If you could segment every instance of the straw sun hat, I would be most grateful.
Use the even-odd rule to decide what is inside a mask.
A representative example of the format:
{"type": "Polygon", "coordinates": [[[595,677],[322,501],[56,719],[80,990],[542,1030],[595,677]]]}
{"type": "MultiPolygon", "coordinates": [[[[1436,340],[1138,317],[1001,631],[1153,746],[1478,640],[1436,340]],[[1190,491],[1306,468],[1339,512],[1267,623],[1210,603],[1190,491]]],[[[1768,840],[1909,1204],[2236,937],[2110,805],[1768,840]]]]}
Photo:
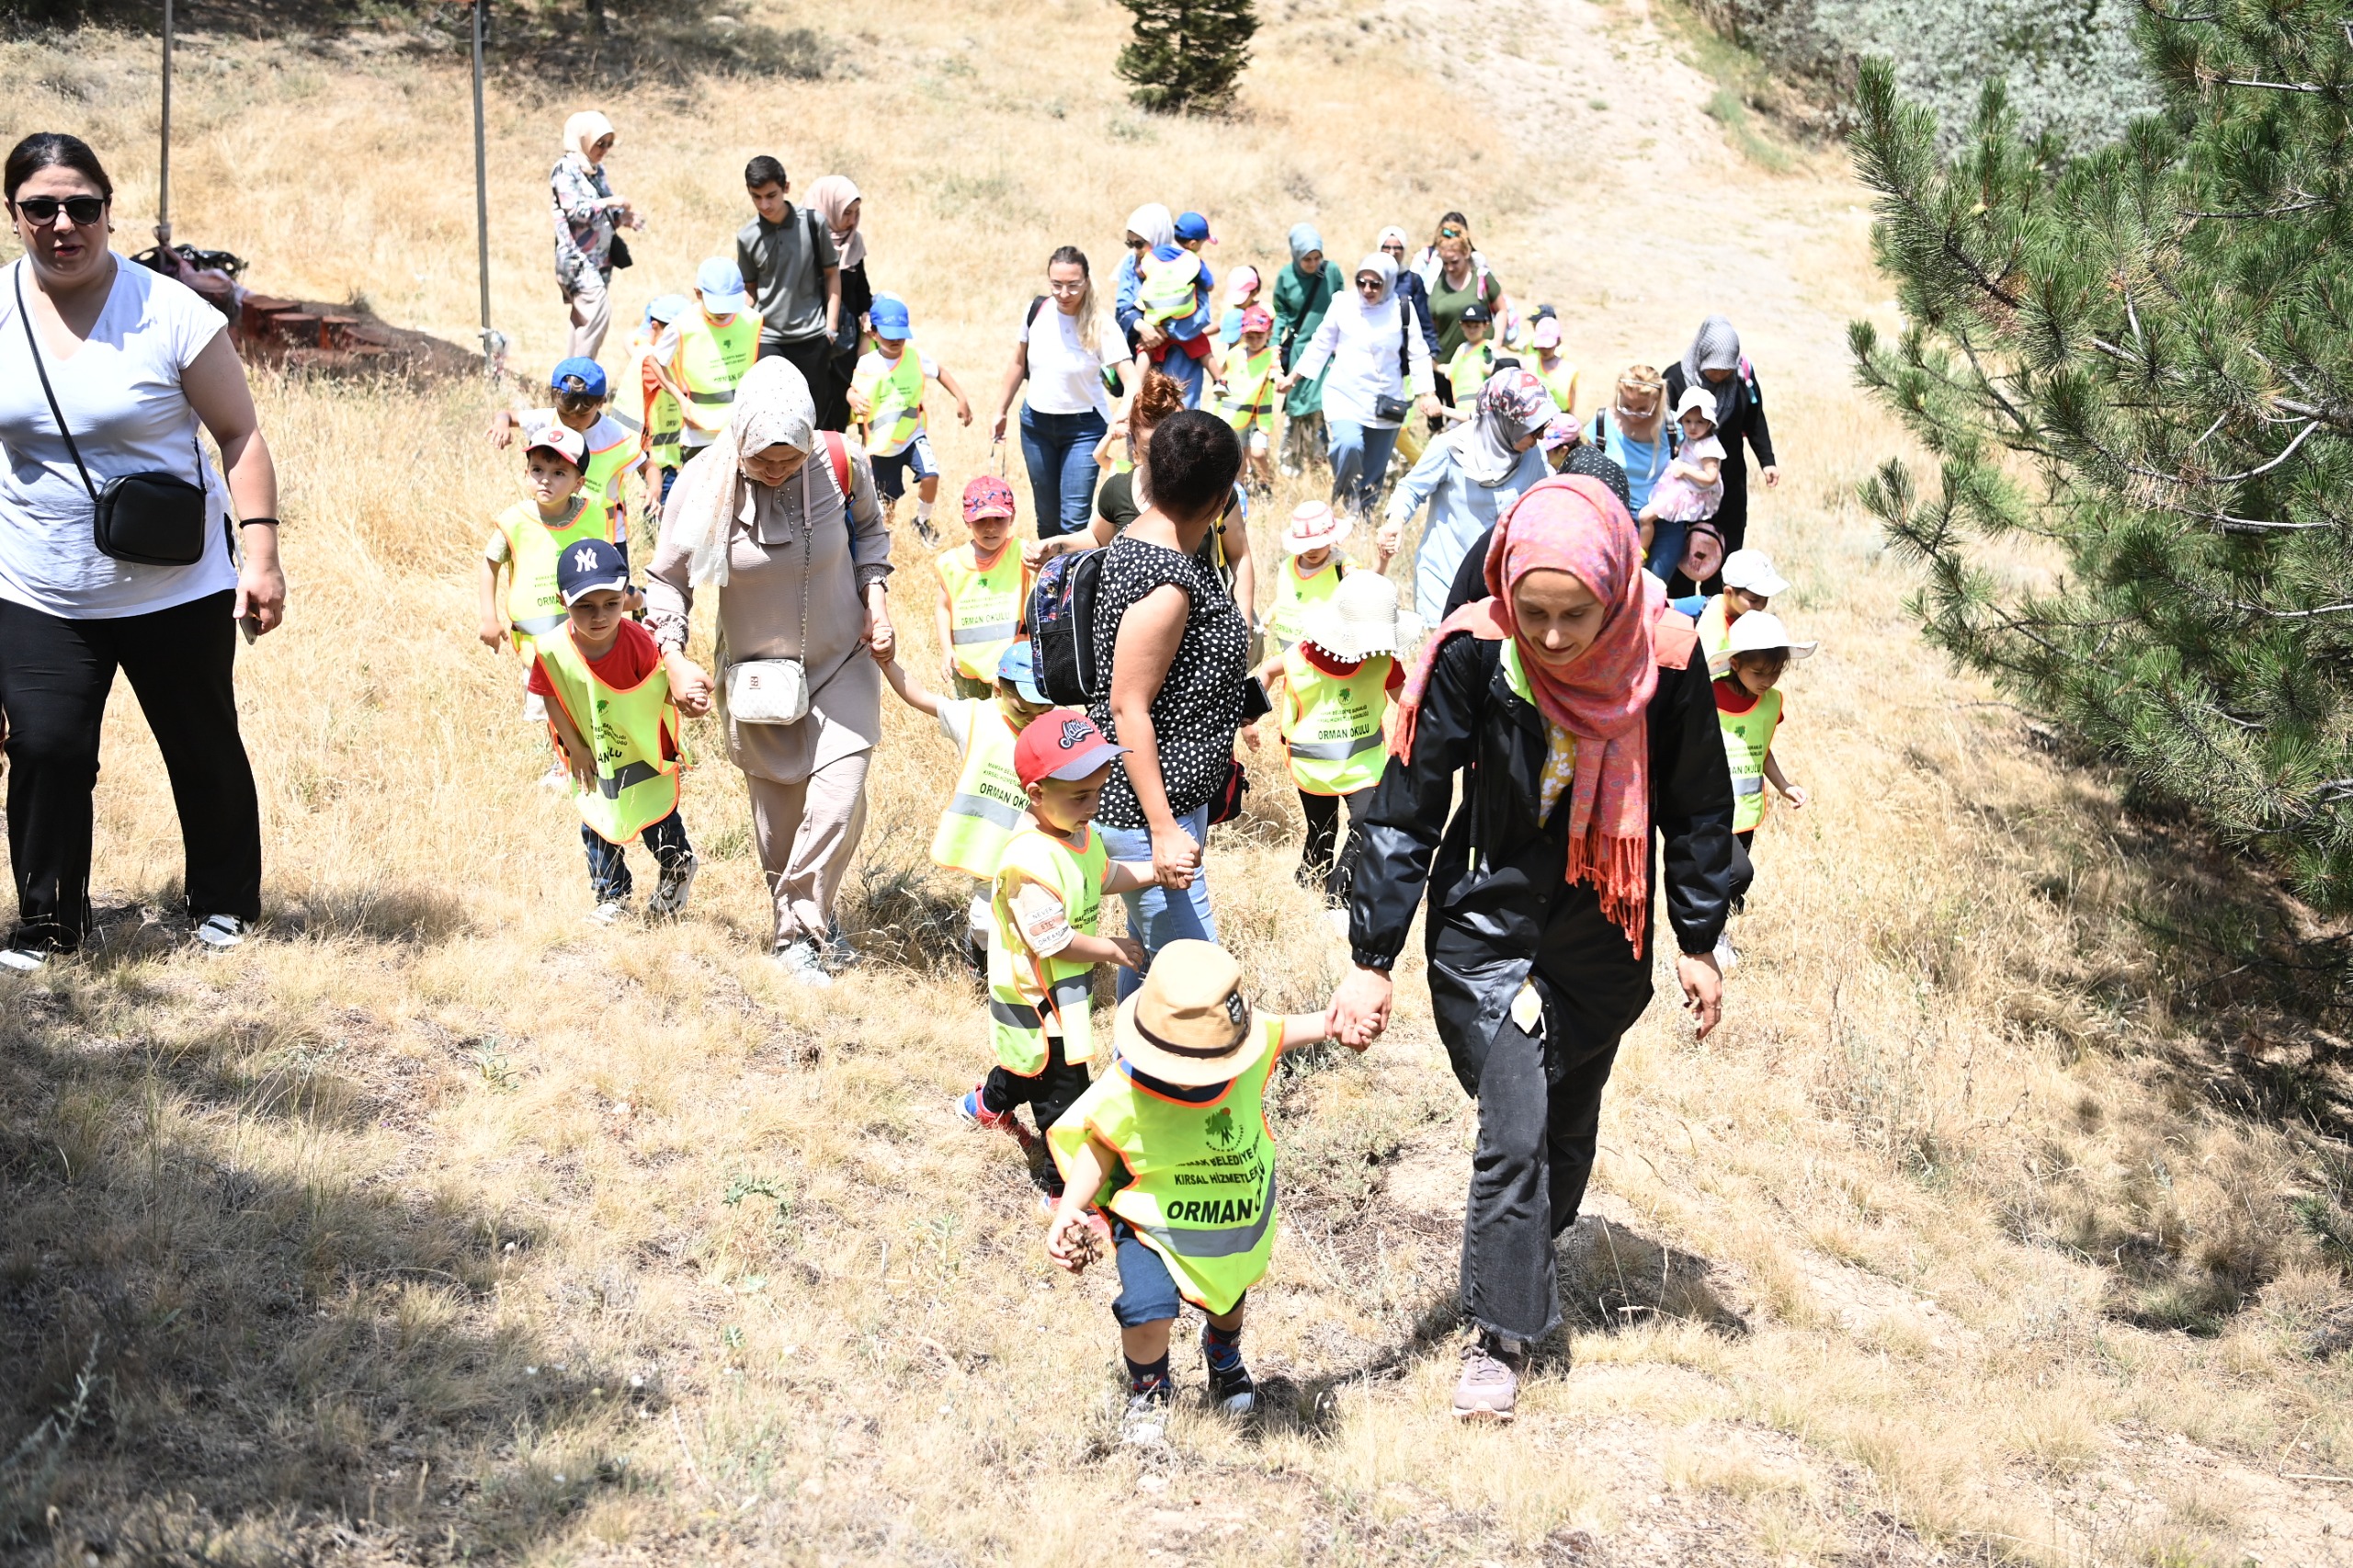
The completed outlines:
{"type": "Polygon", "coordinates": [[[1195,938],[1169,942],[1155,957],[1141,988],[1118,1007],[1114,1034],[1120,1055],[1141,1074],[1178,1087],[1203,1087],[1230,1081],[1258,1062],[1267,1041],[1250,1003],[1242,995],[1239,962],[1217,944],[1195,938]]]}

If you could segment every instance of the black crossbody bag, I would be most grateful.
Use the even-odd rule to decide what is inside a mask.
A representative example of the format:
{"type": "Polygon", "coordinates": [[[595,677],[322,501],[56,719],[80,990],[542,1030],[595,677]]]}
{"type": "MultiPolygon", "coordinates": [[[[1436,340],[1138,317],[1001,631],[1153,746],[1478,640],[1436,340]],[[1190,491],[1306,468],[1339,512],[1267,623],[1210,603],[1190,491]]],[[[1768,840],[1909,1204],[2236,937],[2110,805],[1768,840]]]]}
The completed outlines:
{"type": "MultiPolygon", "coordinates": [[[[94,484],[53,392],[22,294],[20,269],[13,277],[17,312],[52,415],[94,505],[93,535],[97,550],[111,559],[136,564],[175,567],[193,565],[203,558],[208,540],[206,488],[167,472],[150,471],[111,478],[102,489],[94,484]]],[[[201,448],[190,437],[199,476],[204,472],[201,448]]]]}

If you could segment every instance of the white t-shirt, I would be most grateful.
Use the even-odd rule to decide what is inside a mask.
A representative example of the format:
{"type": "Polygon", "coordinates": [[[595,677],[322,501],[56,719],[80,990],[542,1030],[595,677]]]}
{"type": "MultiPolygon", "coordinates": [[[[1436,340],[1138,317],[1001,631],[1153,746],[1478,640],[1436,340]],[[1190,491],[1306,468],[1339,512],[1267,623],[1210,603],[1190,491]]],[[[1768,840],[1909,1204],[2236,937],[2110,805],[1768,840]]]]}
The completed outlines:
{"type": "MultiPolygon", "coordinates": [[[[119,562],[98,552],[92,533],[93,504],[49,407],[16,303],[19,262],[0,270],[0,450],[7,459],[0,478],[0,597],[64,619],[107,619],[150,613],[235,587],[236,574],[225,521],[210,530],[203,559],[188,567],[160,567],[119,562]]],[[[181,374],[227,323],[222,313],[188,287],[116,255],[114,284],[92,333],[72,358],[61,360],[44,345],[41,359],[94,484],[136,472],[163,471],[205,485],[208,516],[224,520],[231,509],[226,487],[197,443],[199,420],[181,389],[181,374]]]]}
{"type": "MultiPolygon", "coordinates": [[[[1020,340],[1028,346],[1029,384],[1027,407],[1040,414],[1073,415],[1093,411],[1109,417],[1111,403],[1100,378],[1105,360],[1082,346],[1076,317],[1064,313],[1050,296],[1038,304],[1033,317],[1024,321],[1020,340]]],[[[1097,320],[1097,337],[1098,346],[1125,359],[1125,339],[1115,321],[1107,312],[1097,320]]]]}

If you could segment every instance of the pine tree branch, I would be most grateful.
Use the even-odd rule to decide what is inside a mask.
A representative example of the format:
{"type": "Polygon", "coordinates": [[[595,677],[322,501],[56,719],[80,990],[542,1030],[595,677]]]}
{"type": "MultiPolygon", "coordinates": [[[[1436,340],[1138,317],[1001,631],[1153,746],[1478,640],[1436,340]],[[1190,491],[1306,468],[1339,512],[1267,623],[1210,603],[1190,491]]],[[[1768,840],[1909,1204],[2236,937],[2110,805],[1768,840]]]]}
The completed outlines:
{"type": "Polygon", "coordinates": [[[2308,197],[2301,199],[2268,208],[2227,210],[2190,210],[2180,215],[2188,219],[2265,220],[2301,212],[2336,207],[2338,203],[2330,198],[2308,197]]]}

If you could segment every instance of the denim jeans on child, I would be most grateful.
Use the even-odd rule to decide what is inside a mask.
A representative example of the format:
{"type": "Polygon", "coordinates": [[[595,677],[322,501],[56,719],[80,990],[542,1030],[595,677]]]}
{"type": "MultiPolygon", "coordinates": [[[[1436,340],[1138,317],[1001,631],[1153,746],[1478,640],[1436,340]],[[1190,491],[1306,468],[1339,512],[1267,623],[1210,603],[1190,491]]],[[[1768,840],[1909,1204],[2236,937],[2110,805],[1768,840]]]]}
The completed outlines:
{"type": "Polygon", "coordinates": [[[1331,501],[1333,507],[1369,517],[1380,493],[1399,433],[1397,427],[1378,427],[1334,418],[1327,412],[1328,454],[1334,475],[1331,501]]]}
{"type": "MultiPolygon", "coordinates": [[[[630,897],[634,884],[621,846],[612,844],[584,824],[581,831],[594,892],[599,903],[623,902],[630,897]]],[[[642,841],[659,865],[666,868],[691,855],[691,847],[680,815],[676,810],[643,831],[642,841]]]]}
{"type": "MultiPolygon", "coordinates": [[[[1122,1288],[1111,1305],[1117,1321],[1124,1328],[1139,1327],[1151,1323],[1173,1320],[1181,1314],[1184,1302],[1165,1261],[1122,1220],[1111,1220],[1115,1255],[1122,1288]]],[[[1247,1294],[1237,1300],[1228,1315],[1243,1311],[1247,1294]]]]}
{"type": "Polygon", "coordinates": [[[1020,440],[1033,492],[1033,507],[1040,540],[1084,531],[1091,526],[1091,509],[1097,470],[1093,452],[1109,426],[1102,414],[1092,410],[1075,414],[1041,413],[1025,406],[1019,417],[1020,440]]]}
{"type": "MultiPolygon", "coordinates": [[[[1185,938],[1218,940],[1203,865],[1199,868],[1188,891],[1176,894],[1155,885],[1120,895],[1126,909],[1129,932],[1140,939],[1149,959],[1170,941],[1185,938]]],[[[1153,856],[1149,828],[1124,829],[1097,824],[1111,860],[1149,861],[1153,856]]],[[[1206,846],[1209,806],[1206,802],[1178,820],[1178,824],[1199,844],[1206,846]]],[[[1122,1000],[1141,986],[1142,974],[1123,968],[1117,971],[1117,994],[1122,1000]]]]}

